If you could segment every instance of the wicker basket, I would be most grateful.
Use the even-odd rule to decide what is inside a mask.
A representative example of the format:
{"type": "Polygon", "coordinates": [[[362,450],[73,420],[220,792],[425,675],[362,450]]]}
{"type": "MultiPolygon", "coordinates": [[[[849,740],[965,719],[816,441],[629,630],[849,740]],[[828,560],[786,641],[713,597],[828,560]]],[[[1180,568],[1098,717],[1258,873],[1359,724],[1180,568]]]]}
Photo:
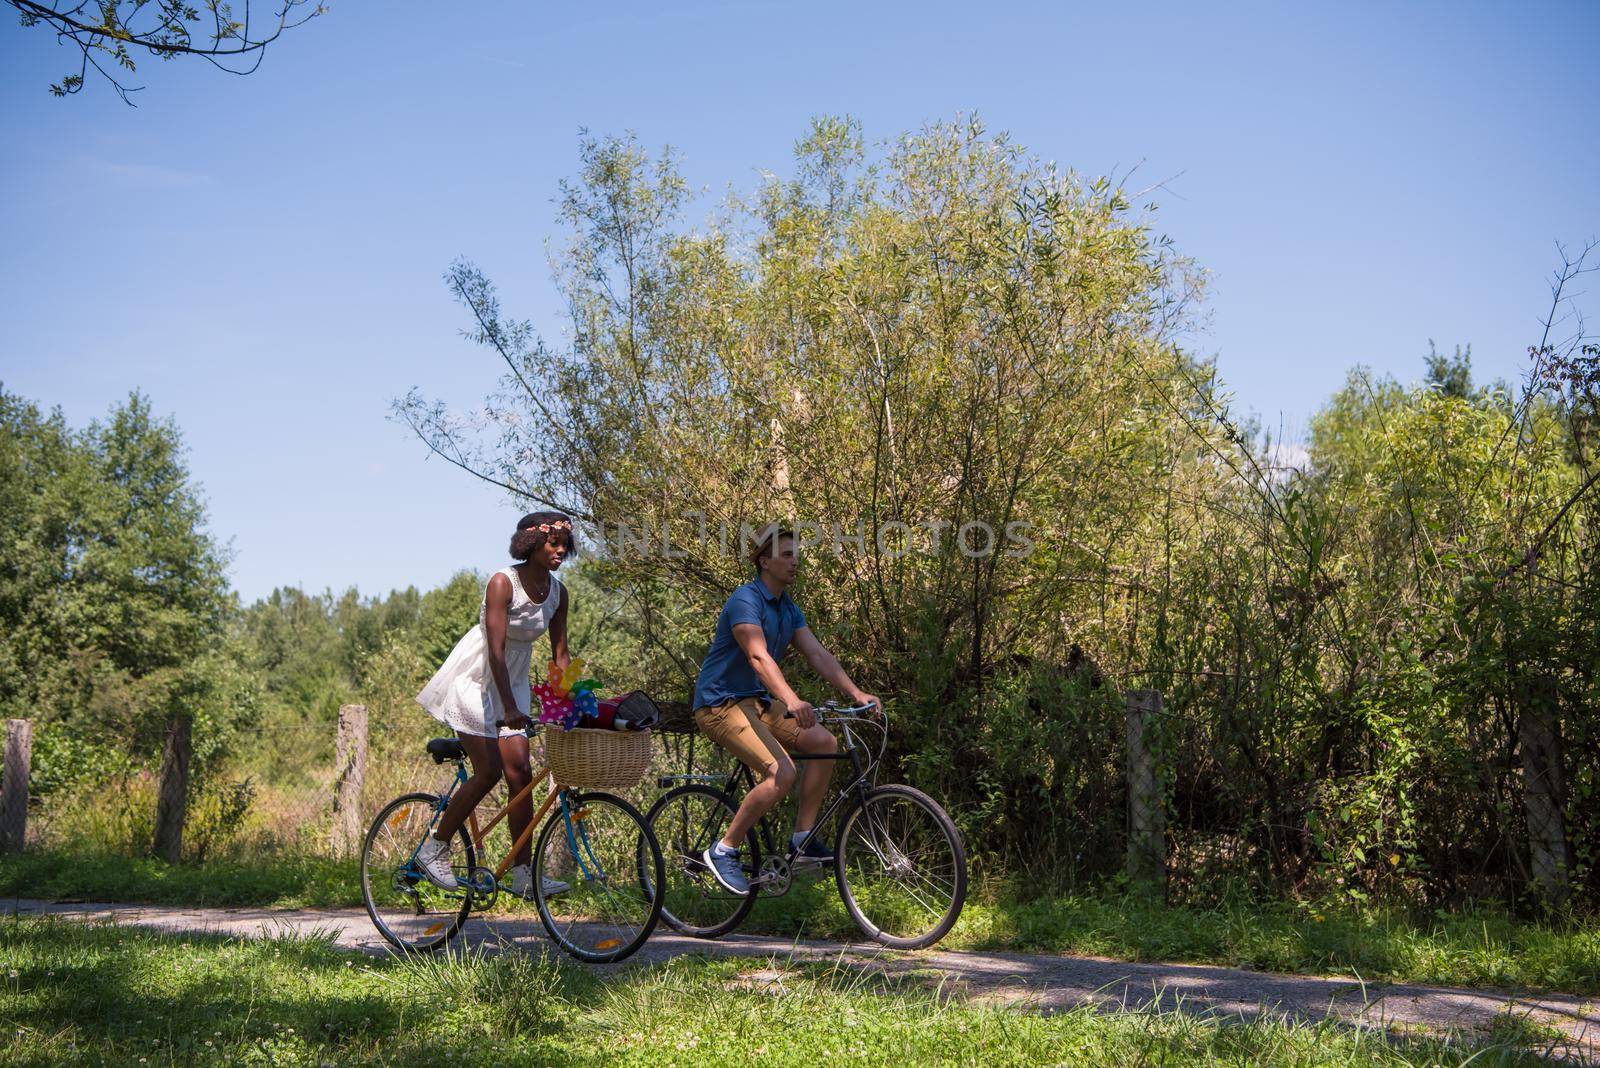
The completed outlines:
{"type": "Polygon", "coordinates": [[[544,732],[543,741],[546,761],[556,782],[566,787],[624,789],[637,785],[648,769],[651,757],[650,731],[622,731],[576,728],[569,731],[551,729],[544,732]]]}

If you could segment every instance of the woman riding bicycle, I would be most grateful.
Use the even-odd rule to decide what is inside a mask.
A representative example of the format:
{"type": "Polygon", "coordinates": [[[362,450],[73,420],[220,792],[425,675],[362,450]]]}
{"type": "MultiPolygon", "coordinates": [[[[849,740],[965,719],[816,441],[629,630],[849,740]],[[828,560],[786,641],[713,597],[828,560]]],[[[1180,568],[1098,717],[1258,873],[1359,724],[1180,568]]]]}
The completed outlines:
{"type": "MultiPolygon", "coordinates": [[[[750,828],[790,790],[796,778],[795,765],[787,753],[832,754],[838,743],[827,729],[816,723],[812,705],[796,696],[778,665],[791,642],[822,677],[859,704],[879,705],[878,699],[860,689],[808,627],[803,613],[786,591],[795,581],[799,557],[795,533],[773,526],[750,555],[756,578],[735,590],[720,612],[713,640],[702,663],[693,701],[700,730],[746,765],[759,783],[745,795],[721,840],[708,846],[702,859],[725,890],[739,895],[750,891],[739,861],[738,850],[750,828]]],[[[801,780],[793,842],[806,863],[831,863],[834,855],[812,832],[827,789],[832,762],[810,760],[801,780]]]]}
{"type": "MultiPolygon", "coordinates": [[[[533,642],[548,631],[554,663],[564,670],[570,659],[567,645],[568,593],[554,573],[575,547],[571,518],[559,512],[539,511],[520,518],[510,544],[510,556],[519,563],[499,570],[488,581],[478,624],[467,631],[416,699],[429,713],[457,732],[473,769],[440,818],[434,832],[417,853],[416,863],[431,883],[450,890],[457,886],[446,849],[452,836],[503,775],[514,797],[532,778],[526,727],[530,724],[531,701],[530,672],[533,642]]],[[[525,841],[511,870],[511,894],[531,899],[530,846],[525,841]]],[[[534,815],[531,794],[507,813],[513,842],[518,840],[534,815]]],[[[545,878],[543,889],[547,896],[567,889],[557,880],[545,878]]]]}

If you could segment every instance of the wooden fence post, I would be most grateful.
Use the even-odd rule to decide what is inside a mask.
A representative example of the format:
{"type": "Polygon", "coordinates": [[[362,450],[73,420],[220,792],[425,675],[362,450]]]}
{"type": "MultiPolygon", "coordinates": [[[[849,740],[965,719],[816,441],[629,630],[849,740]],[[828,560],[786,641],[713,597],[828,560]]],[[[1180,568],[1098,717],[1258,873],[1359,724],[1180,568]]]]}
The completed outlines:
{"type": "Polygon", "coordinates": [[[1128,834],[1126,872],[1131,883],[1158,890],[1164,895],[1166,887],[1165,815],[1162,790],[1150,744],[1150,731],[1153,719],[1161,712],[1162,694],[1155,690],[1133,690],[1126,695],[1127,780],[1128,790],[1128,834]]]}
{"type": "Polygon", "coordinates": [[[1542,677],[1530,681],[1518,724],[1518,738],[1523,774],[1524,803],[1529,837],[1530,874],[1535,891],[1546,902],[1557,905],[1566,901],[1570,890],[1571,851],[1567,839],[1563,807],[1565,787],[1559,728],[1557,687],[1554,679],[1542,677]]]}
{"type": "Polygon", "coordinates": [[[177,863],[181,858],[183,830],[186,822],[190,760],[192,755],[192,716],[186,712],[172,714],[167,724],[161,765],[153,848],[154,855],[171,863],[177,863]]]}
{"type": "Polygon", "coordinates": [[[0,851],[22,851],[26,843],[26,823],[31,762],[31,746],[32,728],[30,720],[10,719],[6,725],[3,774],[0,774],[0,851]]]}
{"type": "Polygon", "coordinates": [[[362,832],[360,805],[364,782],[368,733],[368,714],[365,705],[342,705],[339,711],[334,785],[332,849],[335,856],[352,855],[359,849],[362,832]]]}

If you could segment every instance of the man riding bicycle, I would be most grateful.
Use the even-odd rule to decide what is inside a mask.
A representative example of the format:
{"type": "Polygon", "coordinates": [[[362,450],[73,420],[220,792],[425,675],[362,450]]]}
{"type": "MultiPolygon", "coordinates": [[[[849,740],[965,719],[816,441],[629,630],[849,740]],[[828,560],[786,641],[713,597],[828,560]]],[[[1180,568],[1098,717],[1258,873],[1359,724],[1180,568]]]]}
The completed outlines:
{"type": "MultiPolygon", "coordinates": [[[[820,676],[858,704],[880,705],[877,698],[861,690],[808,627],[803,612],[786,591],[795,580],[799,560],[797,540],[793,531],[772,527],[749,555],[756,577],[734,591],[721,610],[712,643],[701,665],[693,702],[698,727],[714,742],[731,753],[750,769],[758,784],[746,794],[722,839],[706,849],[702,858],[723,888],[734,894],[748,894],[749,885],[738,859],[738,848],[753,825],[791,790],[797,773],[789,752],[817,755],[838,752],[833,734],[816,722],[813,706],[796,695],[778,665],[792,643],[820,676]]],[[[792,842],[801,863],[832,863],[832,851],[811,833],[827,790],[833,761],[805,761],[792,842]]]]}

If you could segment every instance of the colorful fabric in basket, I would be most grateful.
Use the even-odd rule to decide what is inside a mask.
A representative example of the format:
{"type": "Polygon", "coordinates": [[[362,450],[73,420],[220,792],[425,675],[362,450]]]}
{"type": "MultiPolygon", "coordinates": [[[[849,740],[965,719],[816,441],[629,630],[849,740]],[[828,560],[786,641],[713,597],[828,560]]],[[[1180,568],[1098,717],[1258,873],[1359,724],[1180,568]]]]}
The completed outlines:
{"type": "Polygon", "coordinates": [[[619,697],[602,700],[597,695],[598,681],[585,676],[585,660],[576,657],[563,670],[553,661],[548,664],[546,681],[532,687],[533,694],[541,703],[540,724],[559,725],[563,731],[581,727],[594,729],[637,730],[649,728],[659,721],[661,713],[654,701],[641,691],[633,691],[619,697]]]}

